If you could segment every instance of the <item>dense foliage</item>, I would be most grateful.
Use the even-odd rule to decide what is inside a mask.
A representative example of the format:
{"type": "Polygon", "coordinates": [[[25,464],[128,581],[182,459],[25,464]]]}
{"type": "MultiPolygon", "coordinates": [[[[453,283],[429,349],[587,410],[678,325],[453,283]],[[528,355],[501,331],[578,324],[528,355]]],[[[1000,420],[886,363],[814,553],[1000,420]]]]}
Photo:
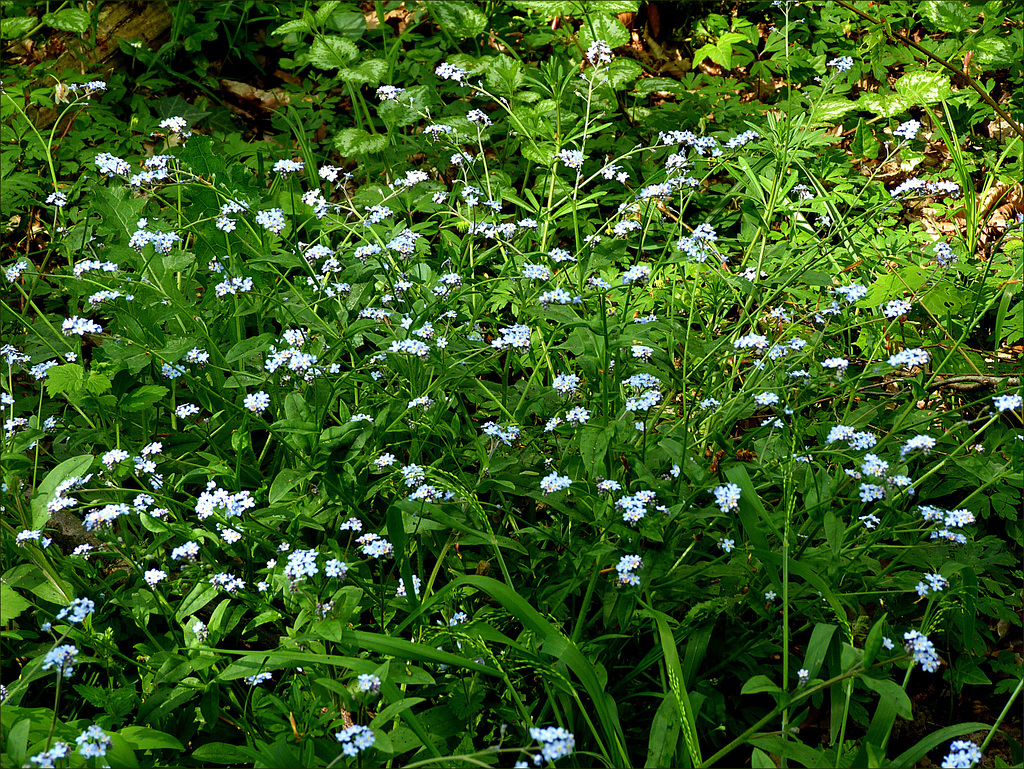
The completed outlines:
{"type": "Polygon", "coordinates": [[[7,0],[1,30],[6,49],[0,151],[5,278],[0,286],[2,406],[2,745],[4,766],[356,765],[853,766],[972,765],[993,748],[994,766],[1020,765],[1022,486],[1024,479],[1020,350],[1024,329],[1022,26],[1012,2],[750,3],[738,9],[573,0],[290,5],[256,2],[171,5],[170,39],[158,49],[120,39],[121,69],[96,73],[103,9],[53,9],[7,0]],[[32,42],[50,40],[82,59],[76,71],[32,59],[32,42]]]}

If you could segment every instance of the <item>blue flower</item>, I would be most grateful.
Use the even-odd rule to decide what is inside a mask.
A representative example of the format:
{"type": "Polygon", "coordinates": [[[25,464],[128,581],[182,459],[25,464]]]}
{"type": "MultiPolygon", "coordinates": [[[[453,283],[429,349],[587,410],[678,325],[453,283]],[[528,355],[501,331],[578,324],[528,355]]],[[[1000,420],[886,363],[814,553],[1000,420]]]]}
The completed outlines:
{"type": "Polygon", "coordinates": [[[730,510],[737,509],[741,494],[741,489],[737,484],[729,483],[718,487],[713,490],[714,495],[717,503],[722,512],[727,512],[730,510]]]}

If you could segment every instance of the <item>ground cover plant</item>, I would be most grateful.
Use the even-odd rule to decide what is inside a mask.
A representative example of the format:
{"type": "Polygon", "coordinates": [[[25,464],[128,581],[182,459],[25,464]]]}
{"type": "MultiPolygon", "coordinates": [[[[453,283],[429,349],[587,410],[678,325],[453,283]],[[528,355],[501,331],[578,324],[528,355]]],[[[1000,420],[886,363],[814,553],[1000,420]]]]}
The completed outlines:
{"type": "MultiPolygon", "coordinates": [[[[450,1],[403,5],[327,3],[285,10],[262,3],[173,6],[171,41],[154,52],[124,40],[125,68],[117,73],[4,71],[0,163],[6,231],[0,307],[2,398],[2,752],[4,766],[925,766],[1020,765],[1022,405],[1019,356],[1024,335],[1022,169],[1021,20],[999,2],[765,4],[703,10],[678,31],[689,71],[651,63],[653,7],[630,2],[450,1]],[[216,88],[233,67],[272,65],[281,72],[272,110],[238,124],[216,88]],[[229,56],[213,63],[206,45],[233,30],[259,30],[232,38],[229,56]]],[[[24,39],[52,30],[95,45],[99,12],[65,6],[46,14],[7,2],[2,37],[24,39]]]]}

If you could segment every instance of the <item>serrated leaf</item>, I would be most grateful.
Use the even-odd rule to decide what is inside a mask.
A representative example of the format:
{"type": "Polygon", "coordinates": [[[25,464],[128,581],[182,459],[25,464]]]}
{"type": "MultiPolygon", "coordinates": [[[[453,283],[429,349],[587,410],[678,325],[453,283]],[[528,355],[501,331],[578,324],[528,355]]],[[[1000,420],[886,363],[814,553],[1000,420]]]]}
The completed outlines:
{"type": "Polygon", "coordinates": [[[381,151],[387,146],[387,137],[380,134],[371,134],[360,128],[348,128],[341,131],[334,139],[334,147],[343,155],[347,157],[356,157],[381,151]]]}
{"type": "Polygon", "coordinates": [[[465,0],[426,0],[426,5],[429,12],[438,24],[457,37],[474,37],[481,34],[486,29],[487,17],[472,3],[465,0]]]}
{"type": "Polygon", "coordinates": [[[508,97],[513,96],[520,87],[523,80],[522,63],[510,57],[501,56],[493,58],[486,73],[486,79],[489,87],[508,97]]]}
{"type": "Polygon", "coordinates": [[[5,625],[19,616],[25,610],[32,605],[11,587],[4,583],[0,583],[0,623],[5,625]]]}
{"type": "Polygon", "coordinates": [[[318,34],[309,50],[309,59],[311,64],[322,69],[339,69],[347,67],[350,62],[358,56],[358,48],[349,40],[343,37],[332,35],[326,36],[318,34]]]}
{"type": "Polygon", "coordinates": [[[978,14],[966,7],[964,3],[953,0],[924,0],[919,6],[919,10],[922,16],[928,20],[941,32],[958,34],[967,30],[977,22],[978,14]]]}
{"type": "Polygon", "coordinates": [[[139,215],[147,202],[145,198],[131,198],[125,186],[95,186],[92,201],[93,205],[103,218],[105,224],[119,229],[127,242],[136,230],[139,215]]]}
{"type": "Polygon", "coordinates": [[[72,363],[50,367],[45,385],[48,396],[53,397],[59,394],[79,391],[82,387],[84,380],[84,368],[80,365],[72,363]]]}
{"type": "Polygon", "coordinates": [[[84,10],[73,8],[68,8],[56,12],[45,14],[42,19],[43,23],[53,28],[68,32],[75,32],[79,34],[83,34],[89,29],[90,21],[89,14],[84,10]]]}
{"type": "Polygon", "coordinates": [[[96,372],[91,372],[89,376],[85,381],[84,385],[86,390],[96,395],[101,394],[111,389],[112,383],[110,379],[104,374],[96,372]]]}

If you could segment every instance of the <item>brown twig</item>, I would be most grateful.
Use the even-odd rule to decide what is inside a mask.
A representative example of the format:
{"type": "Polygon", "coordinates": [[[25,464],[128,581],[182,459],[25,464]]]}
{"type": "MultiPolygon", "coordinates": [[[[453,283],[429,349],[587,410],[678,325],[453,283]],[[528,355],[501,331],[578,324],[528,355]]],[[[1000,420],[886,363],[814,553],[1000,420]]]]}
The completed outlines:
{"type": "Polygon", "coordinates": [[[854,7],[844,0],[834,0],[837,4],[858,15],[874,24],[882,27],[887,35],[897,39],[919,51],[948,70],[963,77],[971,88],[976,91],[983,100],[996,111],[1001,118],[1006,121],[1017,135],[1024,140],[1024,130],[1010,116],[984,89],[976,80],[969,75],[965,68],[961,70],[925,48],[906,36],[892,30],[887,23],[876,19],[864,12],[854,7]]]}

